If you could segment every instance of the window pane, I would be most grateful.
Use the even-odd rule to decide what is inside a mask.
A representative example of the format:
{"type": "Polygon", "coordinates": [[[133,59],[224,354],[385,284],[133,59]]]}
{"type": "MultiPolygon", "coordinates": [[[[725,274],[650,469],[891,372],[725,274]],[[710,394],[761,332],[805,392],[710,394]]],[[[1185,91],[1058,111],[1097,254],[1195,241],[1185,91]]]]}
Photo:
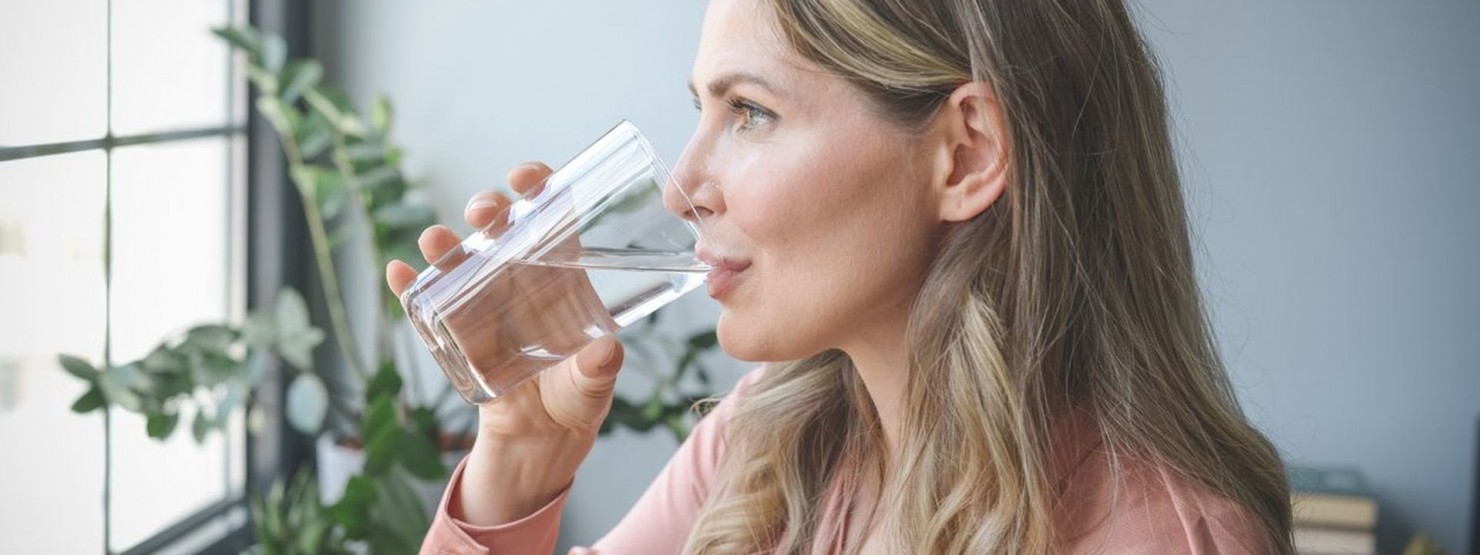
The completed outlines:
{"type": "MultiPolygon", "coordinates": [[[[228,279],[228,259],[234,252],[231,244],[227,158],[232,151],[227,137],[124,148],[114,151],[112,203],[112,355],[119,363],[141,358],[162,341],[175,338],[191,325],[229,321],[232,315],[228,279]]],[[[142,417],[119,412],[113,431],[112,543],[115,549],[127,549],[187,516],[227,497],[227,451],[220,434],[215,434],[203,445],[196,445],[188,429],[193,413],[181,414],[182,424],[164,444],[147,437],[142,417]]],[[[243,449],[237,444],[229,450],[239,459],[243,449]]]]}
{"type": "Polygon", "coordinates": [[[226,0],[113,0],[113,131],[116,136],[194,127],[226,126],[228,119],[227,79],[230,52],[225,43],[210,33],[211,28],[227,24],[230,6],[226,0]]]}
{"type": "Polygon", "coordinates": [[[81,381],[63,372],[55,361],[58,353],[69,353],[100,366],[103,354],[105,315],[103,260],[105,185],[104,154],[92,151],[0,163],[0,284],[0,390],[0,441],[4,446],[4,472],[0,472],[0,514],[5,514],[0,553],[97,553],[102,545],[103,419],[100,413],[76,415],[68,407],[87,390],[81,381]]]}
{"type": "Polygon", "coordinates": [[[105,0],[62,0],[26,1],[0,0],[0,76],[4,76],[0,92],[0,147],[101,138],[106,132],[107,59],[106,42],[107,6],[105,0]]]}

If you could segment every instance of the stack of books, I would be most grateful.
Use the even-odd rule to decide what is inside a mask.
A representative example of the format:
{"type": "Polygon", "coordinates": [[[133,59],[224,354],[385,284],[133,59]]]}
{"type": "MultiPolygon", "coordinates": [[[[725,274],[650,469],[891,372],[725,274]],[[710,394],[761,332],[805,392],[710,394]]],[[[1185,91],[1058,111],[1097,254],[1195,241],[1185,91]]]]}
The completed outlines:
{"type": "Polygon", "coordinates": [[[1377,501],[1361,474],[1352,467],[1312,467],[1290,466],[1288,470],[1291,487],[1292,506],[1294,515],[1294,541],[1297,552],[1303,555],[1376,555],[1375,529],[1377,518],[1377,501]]]}

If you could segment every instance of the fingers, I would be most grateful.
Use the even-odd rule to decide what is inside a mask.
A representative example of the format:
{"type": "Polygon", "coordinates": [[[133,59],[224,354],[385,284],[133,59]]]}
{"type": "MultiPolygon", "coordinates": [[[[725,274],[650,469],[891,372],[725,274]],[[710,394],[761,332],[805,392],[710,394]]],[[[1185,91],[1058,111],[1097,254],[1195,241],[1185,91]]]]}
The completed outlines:
{"type": "Polygon", "coordinates": [[[498,225],[491,232],[499,232],[508,221],[509,209],[512,203],[508,197],[495,191],[486,191],[474,195],[466,206],[464,217],[468,224],[476,229],[483,230],[498,222],[498,225]]]}
{"type": "Polygon", "coordinates": [[[446,271],[458,265],[467,255],[460,246],[461,239],[446,227],[441,225],[435,225],[425,229],[418,240],[418,244],[426,261],[440,269],[446,271]]]}
{"type": "MultiPolygon", "coordinates": [[[[466,206],[464,216],[469,225],[476,229],[482,230],[493,225],[507,222],[508,210],[513,202],[508,197],[495,191],[487,191],[474,195],[466,206]]],[[[541,162],[529,162],[515,167],[506,178],[515,192],[525,198],[529,198],[538,194],[538,188],[553,171],[541,162]]]]}
{"type": "Polygon", "coordinates": [[[552,171],[548,166],[540,162],[528,162],[515,167],[508,173],[507,180],[515,192],[525,198],[530,198],[537,195],[539,191],[536,187],[542,184],[552,171]]]}
{"type": "MultiPolygon", "coordinates": [[[[435,225],[426,229],[418,239],[418,244],[426,261],[445,271],[459,264],[467,256],[460,247],[460,239],[445,226],[435,225]]],[[[391,290],[399,297],[416,278],[419,273],[407,263],[399,260],[392,260],[386,267],[386,279],[391,290]]]]}
{"type": "Polygon", "coordinates": [[[399,260],[393,260],[386,266],[386,277],[388,284],[395,295],[399,298],[405,290],[416,278],[418,274],[417,271],[408,264],[399,260]]]}
{"type": "Polygon", "coordinates": [[[614,384],[616,376],[622,365],[625,350],[621,343],[613,335],[606,335],[585,346],[576,356],[577,379],[580,390],[590,396],[609,395],[614,384]]]}

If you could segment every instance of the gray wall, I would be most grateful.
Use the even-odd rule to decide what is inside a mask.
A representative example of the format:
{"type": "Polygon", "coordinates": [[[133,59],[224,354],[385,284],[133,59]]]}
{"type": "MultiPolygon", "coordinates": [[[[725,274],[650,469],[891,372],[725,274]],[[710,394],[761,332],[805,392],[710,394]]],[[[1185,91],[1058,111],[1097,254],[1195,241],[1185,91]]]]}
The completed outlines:
{"type": "Polygon", "coordinates": [[[1276,440],[1289,461],[1317,463],[1354,463],[1367,473],[1381,499],[1382,533],[1391,553],[1410,527],[1431,531],[1454,552],[1465,546],[1474,484],[1476,422],[1480,412],[1480,258],[1480,65],[1480,1],[1330,1],[1188,2],[1148,1],[1147,30],[1169,67],[1189,189],[1205,252],[1201,269],[1228,360],[1250,416],[1276,440]]]}
{"type": "MultiPolygon", "coordinates": [[[[1472,288],[1480,282],[1480,177],[1480,2],[1453,0],[1258,1],[1227,3],[1145,0],[1142,22],[1167,67],[1206,291],[1244,406],[1292,462],[1354,464],[1366,472],[1382,499],[1383,537],[1390,549],[1414,529],[1427,530],[1455,553],[1465,545],[1476,456],[1474,438],[1480,407],[1480,296],[1472,288]]],[[[456,217],[469,194],[498,185],[511,165],[532,158],[559,164],[623,116],[638,123],[670,160],[675,160],[696,120],[684,87],[697,43],[704,3],[651,0],[620,2],[425,2],[340,0],[320,3],[315,28],[332,78],[363,98],[385,92],[397,102],[397,138],[409,149],[411,172],[425,183],[443,214],[456,217]]],[[[675,444],[666,438],[621,436],[601,441],[580,475],[567,513],[563,545],[589,543],[615,523],[660,467],[675,444]]],[[[696,294],[680,302],[688,323],[713,316],[708,299],[696,294]]]]}

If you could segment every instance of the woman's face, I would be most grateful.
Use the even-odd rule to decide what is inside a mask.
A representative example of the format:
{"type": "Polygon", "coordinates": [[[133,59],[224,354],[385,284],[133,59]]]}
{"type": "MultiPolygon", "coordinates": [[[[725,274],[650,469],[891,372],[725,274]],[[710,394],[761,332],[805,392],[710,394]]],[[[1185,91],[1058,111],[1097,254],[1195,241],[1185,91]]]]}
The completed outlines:
{"type": "Polygon", "coordinates": [[[935,252],[935,239],[942,226],[929,187],[931,165],[925,150],[894,124],[877,116],[862,93],[838,76],[824,73],[793,53],[773,29],[774,20],[758,0],[714,0],[708,9],[691,81],[701,113],[700,122],[673,174],[688,193],[693,209],[676,194],[668,195],[668,206],[704,223],[699,256],[724,268],[711,275],[710,292],[722,306],[717,335],[727,352],[742,360],[792,360],[832,348],[849,349],[902,338],[910,307],[935,252]]]}

